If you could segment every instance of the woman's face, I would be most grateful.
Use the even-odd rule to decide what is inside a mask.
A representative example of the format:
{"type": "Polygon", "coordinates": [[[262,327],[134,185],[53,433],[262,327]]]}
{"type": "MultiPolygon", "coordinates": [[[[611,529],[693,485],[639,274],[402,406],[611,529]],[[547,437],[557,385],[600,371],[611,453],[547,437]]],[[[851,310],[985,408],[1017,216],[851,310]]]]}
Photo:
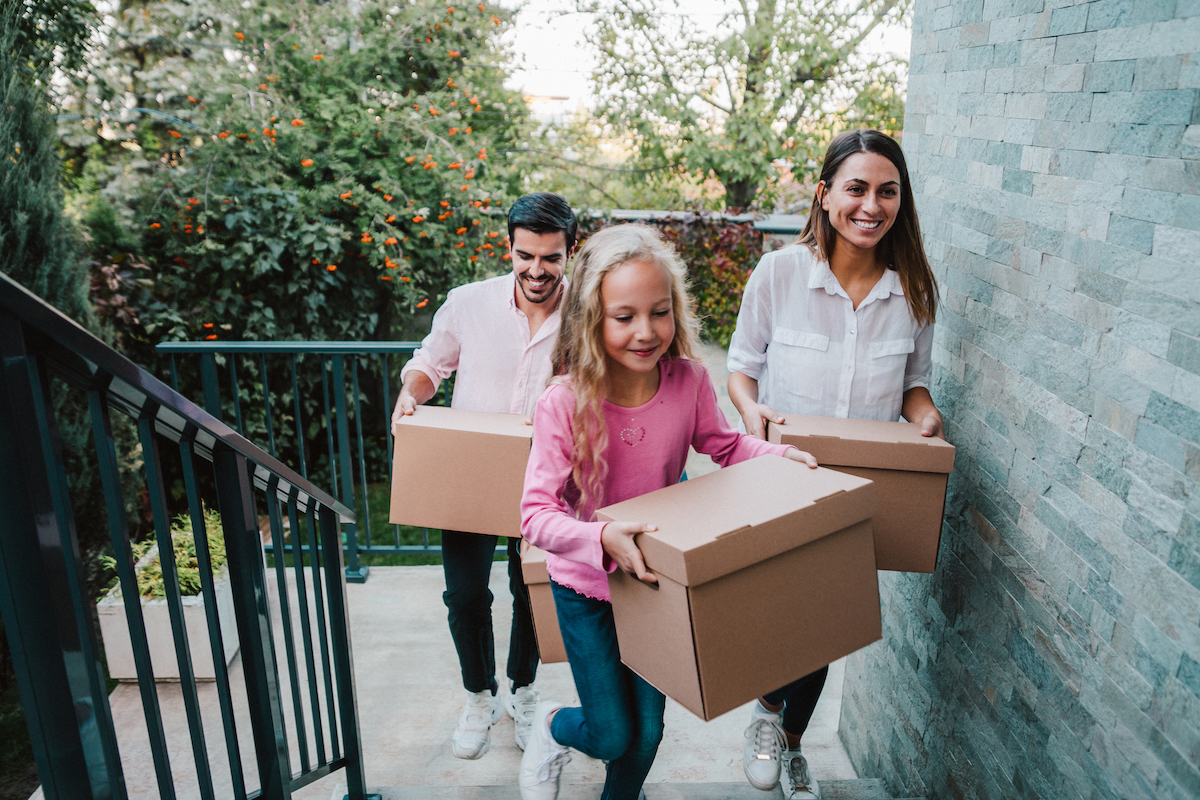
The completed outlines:
{"type": "Polygon", "coordinates": [[[859,152],[845,159],[831,181],[818,184],[818,195],[821,199],[821,207],[828,212],[830,222],[837,233],[839,246],[847,245],[859,249],[869,250],[876,246],[894,223],[900,207],[900,175],[895,165],[885,157],[877,153],[859,152]]]}

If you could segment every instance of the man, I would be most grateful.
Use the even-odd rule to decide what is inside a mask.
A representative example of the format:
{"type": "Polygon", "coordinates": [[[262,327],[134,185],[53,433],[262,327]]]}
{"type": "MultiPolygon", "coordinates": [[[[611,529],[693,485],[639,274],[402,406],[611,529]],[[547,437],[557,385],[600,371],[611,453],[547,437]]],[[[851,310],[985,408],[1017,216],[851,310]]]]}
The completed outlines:
{"type": "MultiPolygon", "coordinates": [[[[457,370],[452,408],[531,415],[551,373],[550,360],[560,323],[559,304],[565,290],[564,271],[576,240],[577,221],[569,205],[561,195],[539,192],[519,197],[507,214],[512,273],[454,288],[434,317],[431,331],[401,372],[402,387],[392,419],[412,413],[435,394],[438,384],[457,370]]],[[[489,728],[503,715],[496,677],[491,613],[492,595],[487,586],[497,537],[445,530],[442,537],[443,562],[447,588],[443,596],[468,698],[452,740],[454,755],[473,760],[485,754],[490,744],[489,728]]],[[[514,719],[516,744],[523,750],[539,694],[533,686],[539,659],[528,596],[521,572],[518,531],[508,538],[509,585],[514,599],[511,639],[507,669],[510,685],[504,706],[514,719]]],[[[469,501],[469,487],[464,487],[464,501],[469,501]]]]}

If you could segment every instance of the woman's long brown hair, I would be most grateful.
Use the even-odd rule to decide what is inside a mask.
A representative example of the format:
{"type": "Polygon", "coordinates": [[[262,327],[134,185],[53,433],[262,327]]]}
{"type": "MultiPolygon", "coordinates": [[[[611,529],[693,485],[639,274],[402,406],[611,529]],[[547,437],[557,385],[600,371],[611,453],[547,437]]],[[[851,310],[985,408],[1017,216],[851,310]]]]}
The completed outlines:
{"type": "MultiPolygon", "coordinates": [[[[878,131],[867,129],[843,131],[835,137],[828,147],[820,176],[827,192],[845,159],[857,153],[876,153],[888,159],[898,170],[901,181],[901,199],[899,212],[893,225],[877,246],[882,261],[897,272],[912,314],[919,324],[931,324],[935,321],[938,293],[935,277],[925,254],[908,171],[902,150],[894,139],[878,131]]],[[[814,199],[808,220],[799,242],[809,247],[817,258],[828,262],[833,254],[838,235],[821,203],[821,192],[814,199]]]]}

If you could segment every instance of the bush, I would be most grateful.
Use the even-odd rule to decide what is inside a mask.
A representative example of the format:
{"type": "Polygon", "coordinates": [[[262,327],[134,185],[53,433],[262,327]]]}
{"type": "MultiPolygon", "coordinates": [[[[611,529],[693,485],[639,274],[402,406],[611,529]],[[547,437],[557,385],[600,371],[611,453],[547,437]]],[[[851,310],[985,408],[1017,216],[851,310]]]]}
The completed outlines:
{"type": "MultiPolygon", "coordinates": [[[[658,218],[647,221],[660,230],[664,238],[675,246],[688,268],[689,290],[701,321],[703,338],[727,349],[734,329],[746,281],[762,254],[762,235],[756,230],[752,221],[733,221],[719,214],[699,212],[686,215],[684,219],[658,218]]],[[[624,222],[605,218],[595,218],[581,222],[581,229],[589,234],[606,227],[624,222]]]]}

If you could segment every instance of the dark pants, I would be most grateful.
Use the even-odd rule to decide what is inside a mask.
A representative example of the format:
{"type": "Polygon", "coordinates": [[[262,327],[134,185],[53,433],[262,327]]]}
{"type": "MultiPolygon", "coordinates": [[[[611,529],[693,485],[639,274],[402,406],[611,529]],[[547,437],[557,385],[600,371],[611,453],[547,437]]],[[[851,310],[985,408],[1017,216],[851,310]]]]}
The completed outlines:
{"type": "Polygon", "coordinates": [[[583,596],[571,589],[551,582],[561,632],[581,706],[559,710],[551,720],[551,735],[558,744],[576,749],[588,756],[608,762],[601,800],[637,800],[662,738],[665,696],[621,663],[611,603],[583,596]]]}
{"type": "Polygon", "coordinates": [[[783,715],[783,727],[786,732],[795,735],[802,735],[806,730],[815,709],[828,674],[828,665],[807,675],[777,690],[763,696],[772,705],[785,704],[783,715]]]}
{"type": "MultiPolygon", "coordinates": [[[[497,540],[496,536],[442,530],[443,563],[446,585],[443,600],[448,609],[449,628],[458,654],[465,688],[472,693],[489,689],[498,694],[491,609],[493,596],[488,586],[497,540]]],[[[508,539],[508,562],[509,584],[513,599],[513,612],[507,674],[516,688],[532,684],[535,678],[539,657],[532,618],[528,591],[522,576],[518,537],[508,539]]]]}

